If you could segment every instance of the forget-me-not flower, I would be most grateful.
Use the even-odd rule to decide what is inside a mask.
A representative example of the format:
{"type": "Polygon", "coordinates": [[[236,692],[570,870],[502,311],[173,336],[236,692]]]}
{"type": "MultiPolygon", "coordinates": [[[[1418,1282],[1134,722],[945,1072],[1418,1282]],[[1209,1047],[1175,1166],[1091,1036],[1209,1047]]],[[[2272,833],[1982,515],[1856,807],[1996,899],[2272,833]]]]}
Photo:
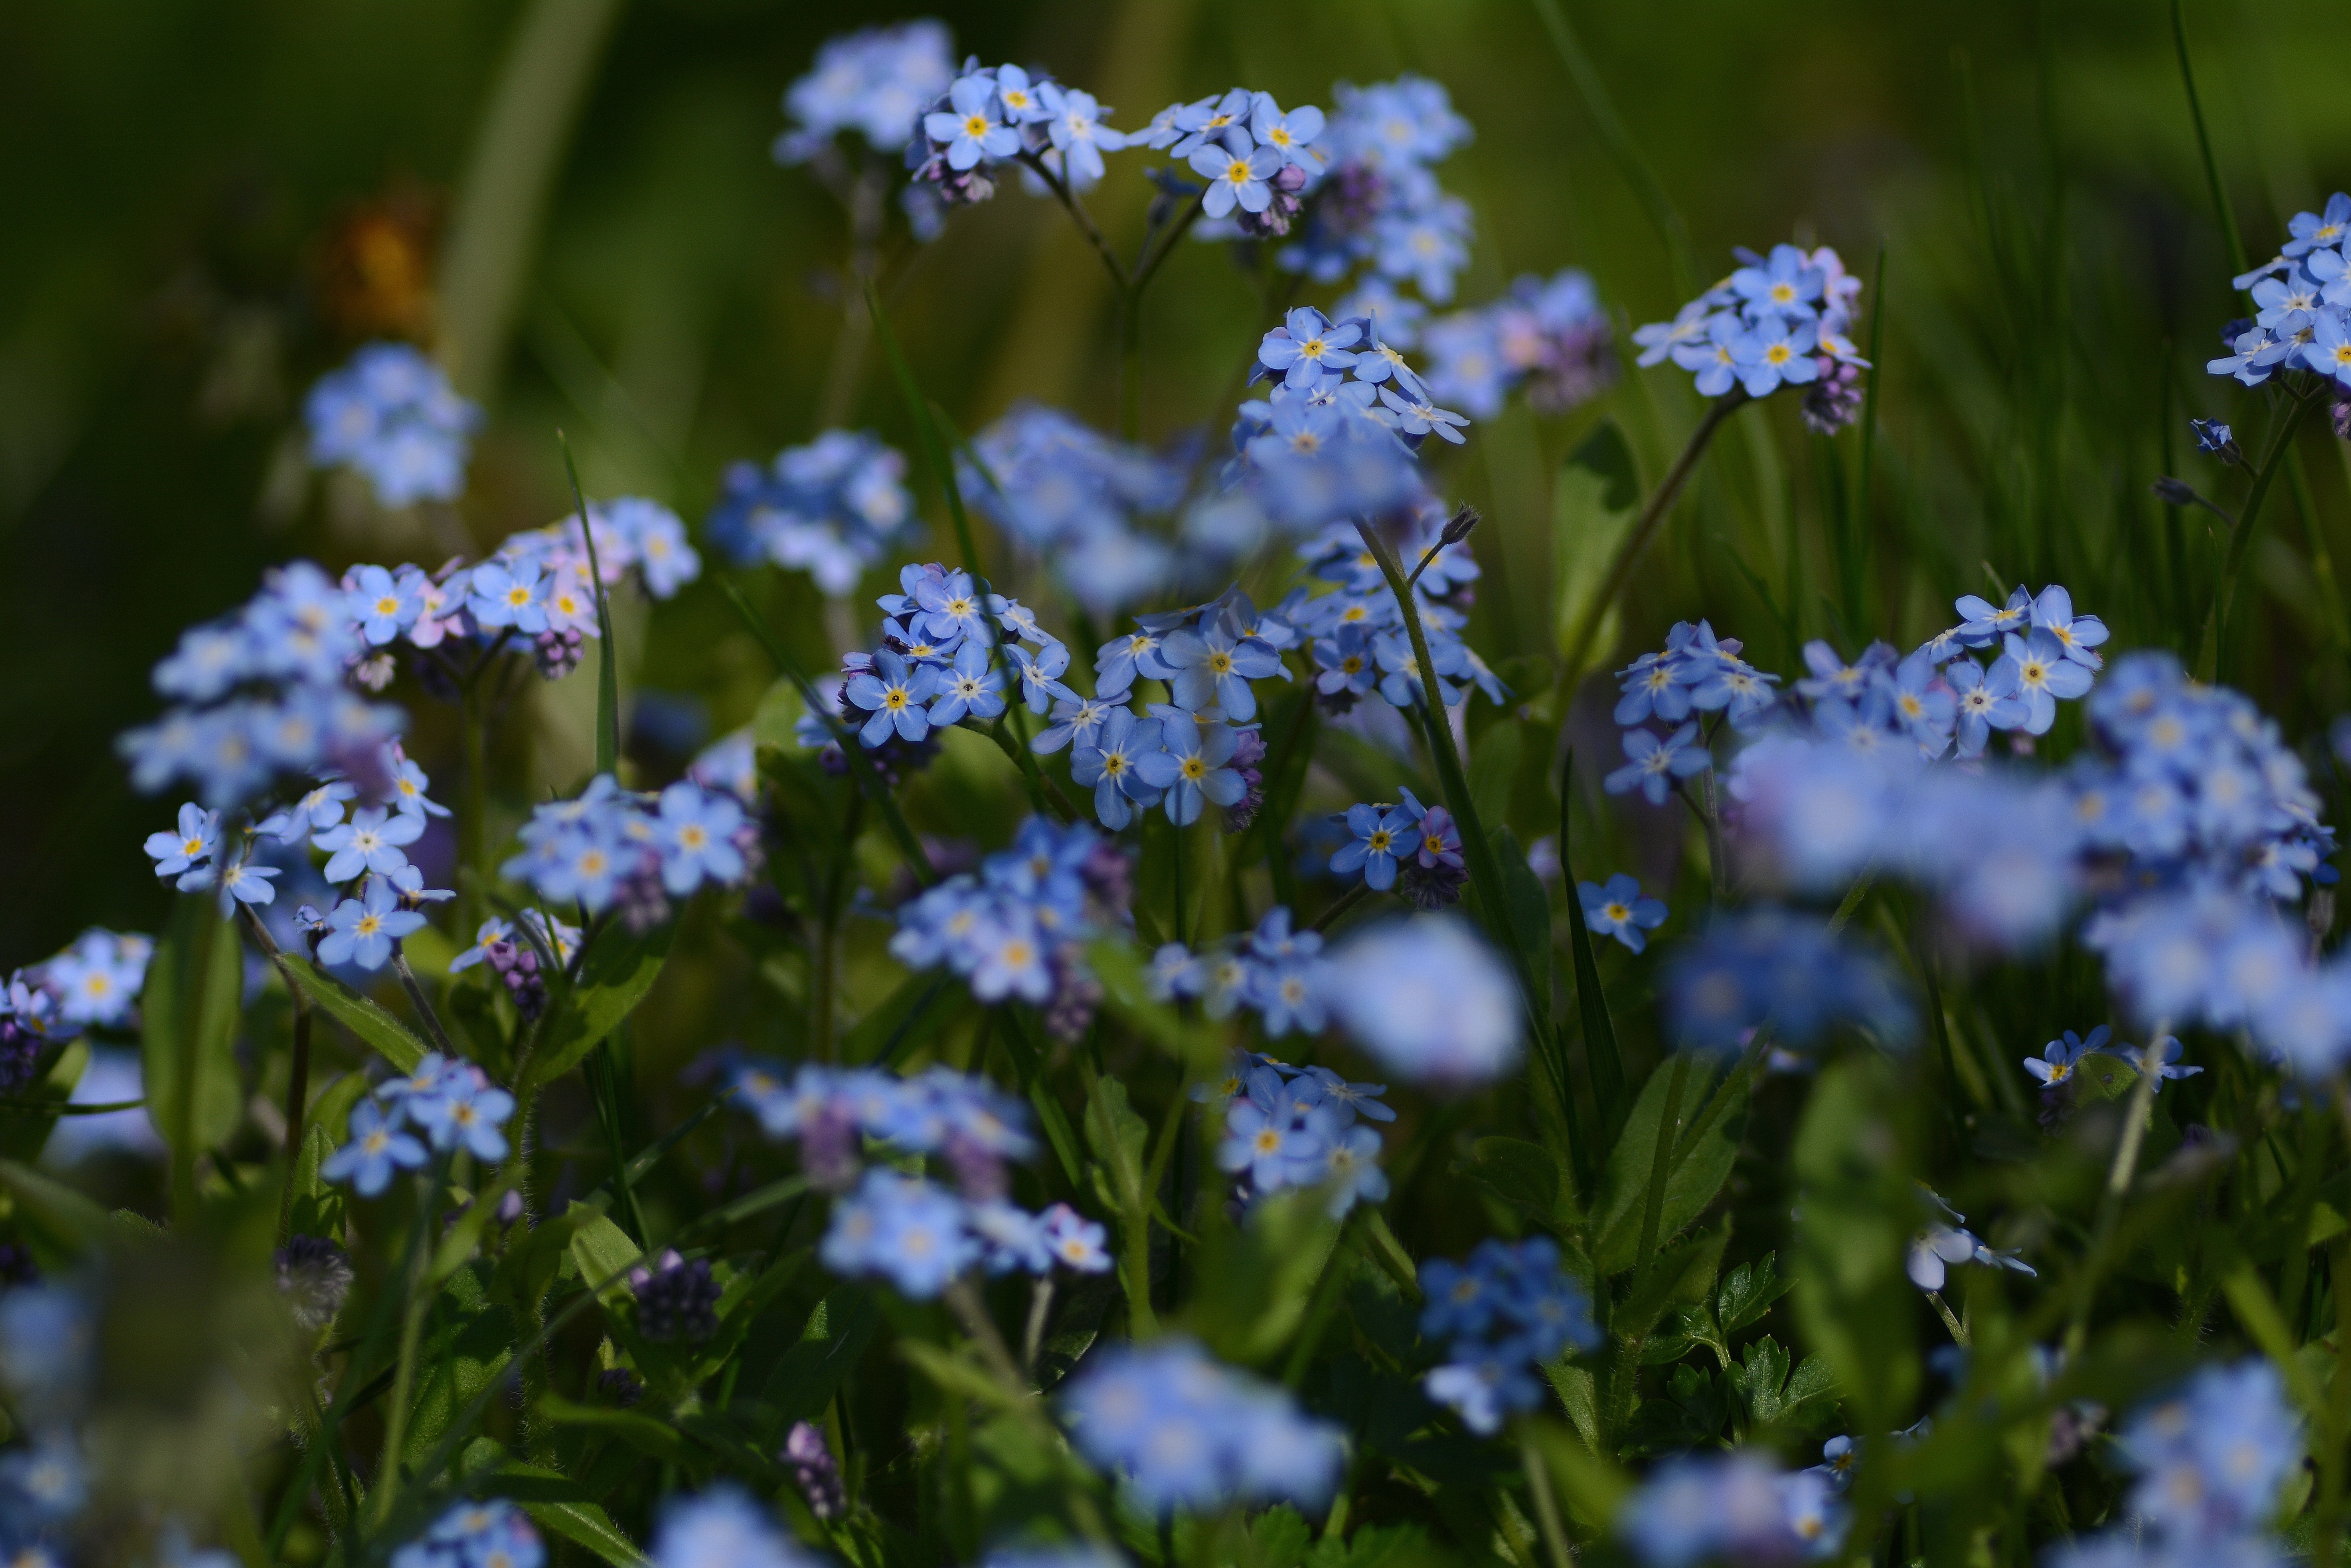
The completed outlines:
{"type": "Polygon", "coordinates": [[[1578,883],[1579,899],[1587,927],[1597,936],[1612,936],[1636,954],[1645,949],[1646,931],[1656,928],[1668,917],[1667,906],[1658,899],[1641,896],[1637,879],[1622,873],[1612,875],[1604,885],[1583,881],[1578,883]]]}

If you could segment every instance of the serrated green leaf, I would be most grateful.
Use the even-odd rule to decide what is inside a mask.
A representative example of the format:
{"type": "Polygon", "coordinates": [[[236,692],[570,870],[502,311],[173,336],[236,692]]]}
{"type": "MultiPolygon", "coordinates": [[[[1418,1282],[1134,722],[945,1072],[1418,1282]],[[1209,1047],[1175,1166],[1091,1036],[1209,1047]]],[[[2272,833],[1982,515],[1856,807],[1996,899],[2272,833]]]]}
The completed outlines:
{"type": "Polygon", "coordinates": [[[1724,1337],[1733,1336],[1765,1315],[1776,1301],[1794,1289],[1794,1282],[1776,1276],[1776,1253],[1768,1252],[1760,1259],[1733,1270],[1725,1279],[1716,1301],[1715,1315],[1724,1337]]]}
{"type": "Polygon", "coordinates": [[[583,960],[578,982],[556,1003],[558,1010],[524,1070],[524,1092],[550,1082],[577,1064],[642,1003],[660,976],[679,923],[669,919],[635,934],[618,925],[601,931],[583,960]]]}
{"type": "Polygon", "coordinates": [[[1252,1568],[1294,1568],[1305,1558],[1313,1531],[1294,1508],[1281,1503],[1265,1511],[1249,1522],[1247,1528],[1249,1552],[1244,1560],[1252,1568]]]}
{"type": "MultiPolygon", "coordinates": [[[[1613,1149],[1593,1209],[1599,1239],[1593,1249],[1594,1261],[1605,1276],[1635,1268],[1646,1188],[1653,1166],[1659,1120],[1663,1113],[1670,1072],[1663,1068],[1650,1075],[1613,1149]]],[[[1710,1204],[1729,1176],[1745,1127],[1746,1086],[1743,1079],[1731,1103],[1670,1172],[1661,1208],[1658,1236],[1661,1243],[1698,1217],[1710,1204]]],[[[1686,1127],[1704,1101],[1703,1075],[1693,1072],[1678,1121],[1686,1127]]]]}
{"type": "Polygon", "coordinates": [[[1788,1354],[1771,1336],[1766,1335],[1745,1345],[1740,1363],[1729,1369],[1729,1381],[1744,1403],[1750,1424],[1757,1426],[1768,1425],[1779,1419],[1783,1405],[1783,1390],[1792,1365],[1788,1354]]]}
{"type": "Polygon", "coordinates": [[[425,1043],[388,1010],[349,987],[305,956],[288,953],[283,959],[296,981],[319,1008],[352,1032],[362,1042],[402,1072],[412,1071],[429,1051],[425,1043]]]}
{"type": "Polygon", "coordinates": [[[1810,1355],[1789,1376],[1784,1386],[1777,1423],[1783,1427],[1802,1431],[1822,1422],[1834,1413],[1836,1396],[1835,1379],[1828,1363],[1820,1355],[1810,1355]]]}

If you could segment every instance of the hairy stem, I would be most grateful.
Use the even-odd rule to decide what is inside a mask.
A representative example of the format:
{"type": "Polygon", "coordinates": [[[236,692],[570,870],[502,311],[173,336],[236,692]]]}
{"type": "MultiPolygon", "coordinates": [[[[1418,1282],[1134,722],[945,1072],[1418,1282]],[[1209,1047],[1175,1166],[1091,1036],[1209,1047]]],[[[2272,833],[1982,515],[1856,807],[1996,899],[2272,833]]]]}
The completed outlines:
{"type": "Polygon", "coordinates": [[[437,1047],[445,1056],[455,1057],[461,1054],[456,1051],[401,947],[395,944],[393,951],[393,962],[396,973],[407,995],[429,1030],[437,1047]]]}

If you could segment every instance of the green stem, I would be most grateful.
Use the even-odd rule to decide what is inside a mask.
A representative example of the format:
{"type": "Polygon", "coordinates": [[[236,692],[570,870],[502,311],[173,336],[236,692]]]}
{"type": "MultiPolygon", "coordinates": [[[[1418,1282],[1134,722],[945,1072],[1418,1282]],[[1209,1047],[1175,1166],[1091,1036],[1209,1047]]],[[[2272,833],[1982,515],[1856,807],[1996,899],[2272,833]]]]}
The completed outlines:
{"type": "Polygon", "coordinates": [[[2170,20],[2180,72],[2214,212],[2225,239],[2233,272],[2240,275],[2248,269],[2248,258],[2222,182],[2196,88],[2185,27],[2183,0],[2171,0],[2170,20]]]}
{"type": "Polygon", "coordinates": [[[2279,414],[2272,439],[2231,534],[2219,580],[2204,627],[2197,665],[2197,679],[2210,685],[2219,679],[2220,650],[2225,638],[2236,588],[2247,557],[2263,499],[2282,467],[2302,421],[2325,400],[2325,382],[2316,389],[2297,395],[2294,402],[2279,414]]]}
{"type": "Polygon", "coordinates": [[[1173,939],[1181,945],[1188,942],[1186,916],[1184,843],[1186,828],[1170,821],[1172,868],[1172,905],[1173,922],[1171,929],[1173,939]]]}
{"type": "Polygon", "coordinates": [[[1367,882],[1359,882],[1328,906],[1308,928],[1318,933],[1326,932],[1342,917],[1367,897],[1372,892],[1367,882]]]}
{"type": "Polygon", "coordinates": [[[854,847],[861,830],[865,796],[852,789],[845,809],[841,841],[828,873],[820,904],[815,959],[814,1004],[815,1060],[828,1063],[833,1061],[835,1050],[835,992],[841,907],[849,868],[854,857],[854,847]]]}
{"type": "Polygon", "coordinates": [[[467,681],[461,689],[461,740],[465,778],[458,830],[460,864],[458,923],[461,936],[476,932],[483,916],[482,902],[486,875],[486,737],[477,681],[467,681]]]}
{"type": "Polygon", "coordinates": [[[1663,523],[1719,427],[1732,413],[1750,401],[1742,387],[1715,400],[1615,552],[1595,594],[1581,614],[1574,633],[1565,642],[1562,667],[1570,681],[1580,675],[1604,618],[1625,586],[1637,561],[1663,523]]]}
{"type": "Polygon", "coordinates": [[[1574,1554],[1570,1546],[1546,1465],[1530,1427],[1521,1426],[1521,1457],[1527,1482],[1552,1568],[1573,1568],[1574,1554]]]}
{"type": "Polygon", "coordinates": [[[1652,1166],[1645,1197],[1636,1268],[1631,1296],[1638,1298],[1645,1289],[1655,1260],[1666,1190],[1681,1138],[1677,1135],[1681,1108],[1686,1094],[1690,1058],[1687,1051],[1675,1051],[1667,1087],[1667,1094],[1654,1139],[1652,1166]]]}
{"type": "Polygon", "coordinates": [[[399,980],[440,1051],[446,1056],[455,1058],[460,1055],[451,1041],[400,946],[395,943],[393,950],[393,965],[399,980]]]}
{"type": "MultiPolygon", "coordinates": [[[[2088,1318],[2099,1275],[2103,1271],[2126,1194],[2136,1170],[2138,1152],[2150,1117],[2156,1088],[2161,1081],[2158,1074],[2142,1071],[2133,1087],[2101,1201],[2085,1264],[2071,1307],[2070,1321],[2064,1345],[2068,1362],[2078,1357],[2085,1342],[2088,1318]]],[[[2159,1021],[2149,1040],[2161,1040],[2168,1031],[2168,1020],[2159,1021]]]]}
{"type": "Polygon", "coordinates": [[[601,577],[590,520],[568,440],[559,429],[557,433],[563,455],[590,567],[590,586],[596,607],[600,637],[597,722],[597,768],[600,773],[617,775],[619,743],[617,653],[606,588],[601,577]]]}
{"type": "Polygon", "coordinates": [[[423,1320],[432,1300],[423,1289],[430,1251],[426,1242],[437,1205],[442,1171],[438,1162],[416,1180],[417,1220],[412,1233],[404,1282],[402,1326],[393,1380],[384,1415],[384,1442],[373,1498],[375,1526],[380,1530],[388,1521],[399,1485],[402,1456],[414,1378],[415,1362],[423,1320]]]}

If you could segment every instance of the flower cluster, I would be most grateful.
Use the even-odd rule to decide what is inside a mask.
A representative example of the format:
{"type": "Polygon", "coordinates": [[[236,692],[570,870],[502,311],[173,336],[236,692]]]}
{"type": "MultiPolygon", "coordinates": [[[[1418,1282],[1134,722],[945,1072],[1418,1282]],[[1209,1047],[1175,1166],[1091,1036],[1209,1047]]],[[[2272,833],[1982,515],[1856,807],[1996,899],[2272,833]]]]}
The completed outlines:
{"type": "MultiPolygon", "coordinates": [[[[2227,353],[2207,362],[2210,373],[2232,376],[2247,387],[2261,385],[2275,374],[2299,371],[2313,373],[2321,383],[2334,382],[2335,423],[2338,435],[2351,426],[2344,409],[2351,400],[2351,196],[2339,192],[2331,196],[2323,214],[2300,212],[2289,221],[2289,236],[2274,257],[2232,280],[2232,287],[2250,290],[2256,316],[2230,323],[2220,333],[2227,353]]],[[[2206,450],[2234,449],[2225,425],[2206,450]]]]}
{"type": "Polygon", "coordinates": [[[1688,1568],[1710,1561],[1761,1563],[1830,1559],[1841,1549],[1850,1515],[1820,1468],[1787,1472],[1756,1450],[1739,1449],[1728,1453],[1677,1457],[1658,1466],[1620,1508],[1617,1532],[1646,1568],[1688,1568]]]}
{"type": "Polygon", "coordinates": [[[812,1182],[839,1195],[819,1255],[827,1267],[844,1276],[881,1276],[910,1298],[930,1299],[975,1265],[990,1273],[1049,1273],[1056,1263],[1081,1273],[1108,1270],[1104,1228],[1062,1203],[1033,1215],[1010,1202],[1008,1161],[1027,1159],[1037,1152],[1024,1106],[985,1078],[936,1068],[910,1080],[876,1070],[837,1070],[805,1064],[788,1082],[779,1063],[745,1058],[729,1073],[730,1084],[769,1136],[798,1142],[802,1167],[812,1182]],[[863,1167],[860,1158],[865,1138],[913,1156],[936,1156],[955,1178],[956,1190],[884,1166],[863,1167]]]}
{"type": "Polygon", "coordinates": [[[669,785],[658,796],[622,789],[611,774],[599,774],[578,798],[538,806],[517,835],[524,851],[503,864],[500,874],[528,882],[551,904],[579,904],[594,915],[616,907],[631,929],[644,929],[669,917],[671,898],[684,898],[705,884],[735,885],[747,880],[759,861],[758,828],[734,796],[686,779],[669,785]]]}
{"type": "Polygon", "coordinates": [[[458,1503],[441,1515],[420,1538],[399,1548],[391,1556],[392,1568],[540,1568],[546,1561],[546,1550],[534,1526],[521,1509],[502,1500],[458,1503]]]}
{"type": "Polygon", "coordinates": [[[1276,527],[1299,534],[1346,517],[1414,514],[1427,499],[1414,457],[1430,434],[1458,445],[1468,419],[1440,406],[1400,350],[1380,340],[1370,317],[1333,319],[1311,307],[1299,307],[1262,338],[1252,377],[1273,382],[1266,398],[1243,402],[1231,434],[1236,455],[1222,471],[1228,496],[1195,516],[1187,527],[1206,543],[1238,543],[1276,527]],[[1254,524],[1227,513],[1244,503],[1256,508],[1254,524]]]}
{"type": "Polygon", "coordinates": [[[804,445],[786,448],[765,468],[747,462],[730,465],[722,476],[722,494],[705,523],[711,541],[740,565],[764,560],[809,572],[822,592],[838,600],[853,594],[861,576],[908,538],[914,528],[914,507],[905,483],[906,458],[871,433],[833,429],[804,445]]]}
{"type": "Polygon", "coordinates": [[[1912,1030],[1913,1014],[1885,967],[1866,952],[1828,932],[1817,920],[1764,905],[1720,916],[1697,941],[1679,949],[1668,963],[1665,983],[1667,1019],[1674,1039],[1691,1049],[1719,1051],[1739,1049],[1765,1026],[1777,1040],[1800,1044],[1814,1040],[1838,1023],[1864,1029],[1886,1043],[1904,1043],[1912,1030]]]}
{"type": "Polygon", "coordinates": [[[1365,886],[1375,891],[1394,890],[1425,912],[1458,903],[1468,878],[1458,830],[1445,806],[1424,807],[1410,789],[1398,786],[1400,803],[1358,803],[1334,820],[1353,837],[1331,856],[1330,871],[1343,877],[1360,873],[1365,886]]]}
{"type": "Polygon", "coordinates": [[[1824,246],[1809,253],[1782,243],[1766,257],[1740,247],[1735,254],[1743,264],[1721,282],[1679,309],[1673,322],[1644,325],[1633,336],[1644,350],[1636,363],[1647,368],[1667,359],[1694,373],[1698,392],[1717,398],[1740,386],[1748,397],[1760,399],[1784,386],[1804,386],[1802,414],[1809,427],[1831,434],[1857,417],[1863,402],[1860,371],[1867,368],[1848,336],[1863,281],[1846,271],[1835,251],[1824,246]]]}
{"type": "Polygon", "coordinates": [[[904,162],[918,188],[941,205],[967,204],[991,199],[996,187],[988,171],[1016,159],[1046,171],[1073,189],[1083,189],[1101,180],[1105,170],[1101,154],[1127,148],[1130,137],[1101,122],[1107,110],[1092,95],[1009,64],[985,68],[970,58],[945,92],[927,105],[905,150],[904,162]]]}
{"type": "Polygon", "coordinates": [[[1570,267],[1547,279],[1526,274],[1514,281],[1509,293],[1483,307],[1446,315],[1427,322],[1421,338],[1432,363],[1426,381],[1436,396],[1483,420],[1499,415],[1508,395],[1522,387],[1536,411],[1554,415],[1573,409],[1604,392],[1616,376],[1612,324],[1587,273],[1570,267]]]}
{"type": "Polygon", "coordinates": [[[193,781],[202,800],[222,810],[258,793],[275,778],[353,766],[378,751],[403,723],[398,709],[367,703],[346,680],[367,647],[345,591],[314,564],[298,560],[266,573],[261,592],[233,615],[183,632],[176,651],[156,665],[152,678],[158,693],[177,702],[159,721],[124,734],[118,743],[138,790],[155,794],[181,778],[193,781]]]}
{"type": "Polygon", "coordinates": [[[1426,915],[1380,923],[1352,937],[1333,954],[1328,972],[1328,1007],[1352,1039],[1395,1075],[1443,1089],[1485,1083],[1514,1071],[1520,1058],[1521,997],[1515,978],[1501,958],[1458,915],[1426,915]]]}
{"type": "Polygon", "coordinates": [[[958,458],[958,481],[977,509],[1048,565],[1089,612],[1107,615],[1163,589],[1180,570],[1176,554],[1165,541],[1135,527],[1138,517],[1170,515],[1183,497],[1186,482],[1186,467],[1141,447],[1113,441],[1060,411],[1023,402],[985,429],[958,458]]]}
{"type": "Polygon", "coordinates": [[[1345,1461],[1340,1428],[1303,1415],[1287,1391],[1226,1366],[1191,1341],[1171,1336],[1143,1345],[1105,1346],[1071,1382],[1063,1401],[1075,1447],[1094,1465],[1122,1476],[1147,1512],[1180,1508],[1205,1511],[1237,1499],[1253,1501],[1285,1499],[1311,1508],[1329,1498],[1345,1461]]]}
{"type": "Polygon", "coordinates": [[[1168,105],[1145,128],[1128,136],[1126,144],[1167,151],[1207,183],[1200,194],[1200,209],[1209,222],[1196,232],[1201,238],[1277,237],[1287,235],[1302,206],[1302,194],[1328,159],[1327,150],[1315,145],[1326,131],[1325,115],[1314,106],[1302,106],[1285,112],[1270,95],[1236,87],[1220,95],[1168,105]]]}
{"type": "MultiPolygon", "coordinates": [[[[12,976],[7,994],[11,999],[18,984],[28,988],[26,1007],[66,1026],[120,1030],[131,1028],[136,1020],[136,1008],[154,946],[152,938],[138,934],[120,934],[96,927],[84,932],[69,947],[12,976]],[[46,1001],[31,1002],[31,992],[40,992],[46,1001]]],[[[0,1012],[14,1009],[12,999],[0,1001],[0,1012]]]]}
{"type": "Polygon", "coordinates": [[[523,908],[513,924],[497,916],[486,920],[477,930],[475,946],[455,956],[449,964],[450,973],[460,973],[477,965],[486,964],[525,1022],[536,1019],[547,1004],[547,970],[568,965],[580,942],[581,932],[538,909],[523,908]]]}
{"type": "Polygon", "coordinates": [[[1426,1298],[1419,1326],[1425,1339],[1447,1342],[1447,1362],[1426,1375],[1423,1385],[1431,1399],[1455,1410],[1472,1431],[1487,1437],[1498,1430],[1505,1412],[1532,1410],[1544,1401],[1544,1386],[1533,1370],[1570,1349],[1589,1352],[1603,1342],[1583,1290],[1562,1270],[1556,1244],[1540,1236],[1513,1245],[1491,1239],[1480,1243],[1462,1264],[1434,1259],[1420,1266],[1420,1281],[1426,1298]]]}
{"type": "MultiPolygon", "coordinates": [[[[1424,704],[1427,688],[1399,601],[1380,570],[1378,560],[1353,524],[1336,523],[1323,528],[1299,549],[1313,578],[1336,586],[1328,592],[1295,591],[1274,612],[1305,637],[1315,665],[1316,699],[1327,715],[1343,719],[1365,697],[1375,695],[1394,708],[1407,709],[1424,704]]],[[[1460,705],[1473,684],[1496,704],[1504,700],[1508,690],[1461,635],[1480,570],[1465,541],[1479,515],[1467,507],[1447,519],[1440,506],[1417,506],[1395,546],[1407,574],[1420,573],[1409,587],[1433,664],[1436,698],[1444,707],[1460,705]]]]}
{"type": "Polygon", "coordinates": [[[332,1153],[319,1166],[323,1179],[338,1182],[349,1179],[360,1194],[372,1197],[384,1190],[396,1168],[415,1169],[426,1165],[429,1148],[443,1155],[464,1151],[486,1163],[505,1160],[509,1149],[502,1128],[516,1109],[514,1096],[492,1082],[481,1067],[435,1051],[425,1056],[408,1076],[385,1082],[352,1109],[348,1125],[351,1141],[332,1153]]]}
{"type": "Polygon", "coordinates": [[[2302,1467],[2303,1437],[2277,1371],[2262,1359],[2201,1369],[2179,1392],[2139,1412],[2116,1436],[2124,1463],[2139,1476],[2127,1502],[2135,1527],[2088,1538],[2054,1557],[2055,1568],[2118,1568],[2124,1563],[2154,1561],[2262,1563],[2277,1560],[2276,1542],[2268,1531],[2286,1479],[2302,1467]]]}
{"type": "Polygon", "coordinates": [[[1279,266],[1325,285],[1338,284],[1361,266],[1370,268],[1342,313],[1373,315],[1387,340],[1409,347],[1424,301],[1442,305],[1453,298],[1455,277],[1467,263],[1471,218],[1467,204],[1443,191],[1432,169],[1473,137],[1470,124],[1453,110],[1446,88],[1431,79],[1410,74],[1364,88],[1343,82],[1333,89],[1338,108],[1317,145],[1325,159],[1307,226],[1278,256],[1279,266]],[[1405,286],[1416,287],[1422,301],[1396,294],[1405,286]]]}
{"type": "Polygon", "coordinates": [[[858,131],[872,150],[894,153],[914,131],[924,107],[946,90],[954,75],[950,34],[944,23],[925,18],[835,36],[820,47],[810,69],[786,89],[782,107],[795,126],[777,139],[772,151],[777,162],[789,165],[809,162],[844,131],[858,131]]]}
{"type": "Polygon", "coordinates": [[[1322,955],[1322,934],[1311,930],[1292,932],[1290,909],[1278,904],[1267,912],[1254,931],[1228,938],[1213,950],[1196,956],[1180,943],[1165,943],[1153,957],[1153,991],[1163,1000],[1202,1000],[1210,1018],[1223,1019],[1243,1007],[1259,1014],[1266,1037],[1276,1040],[1296,1029],[1311,1036],[1327,1025],[1331,988],[1330,960],[1322,955]]]}
{"type": "Polygon", "coordinates": [[[1025,822],[1010,848],[984,859],[977,873],[953,875],[901,907],[890,952],[912,969],[944,966],[967,980],[976,998],[990,1002],[1017,998],[1045,1009],[1048,1030],[1058,1039],[1078,1039],[1091,1022],[1101,989],[1083,956],[1082,944],[1093,936],[1123,930],[1128,921],[1129,866],[1124,853],[1082,823],[1059,828],[1041,817],[1025,822]]]}
{"type": "Polygon", "coordinates": [[[463,492],[471,438],[483,419],[479,407],[455,393],[438,365],[405,343],[372,342],[360,349],[346,366],[322,378],[310,390],[304,405],[310,463],[319,467],[348,466],[366,478],[381,506],[398,507],[426,500],[449,502],[463,492]]]}
{"type": "Polygon", "coordinates": [[[1217,1150],[1217,1166],[1238,1178],[1235,1197],[1242,1206],[1286,1187],[1325,1187],[1332,1218],[1342,1218],[1359,1201],[1376,1202],[1387,1197],[1387,1181],[1377,1163],[1382,1143],[1379,1134],[1355,1118],[1392,1123],[1396,1113],[1379,1099],[1386,1086],[1349,1082],[1326,1067],[1298,1068],[1260,1053],[1238,1059],[1221,1084],[1194,1092],[1203,1102],[1223,1101],[1224,1137],[1217,1150]]]}

